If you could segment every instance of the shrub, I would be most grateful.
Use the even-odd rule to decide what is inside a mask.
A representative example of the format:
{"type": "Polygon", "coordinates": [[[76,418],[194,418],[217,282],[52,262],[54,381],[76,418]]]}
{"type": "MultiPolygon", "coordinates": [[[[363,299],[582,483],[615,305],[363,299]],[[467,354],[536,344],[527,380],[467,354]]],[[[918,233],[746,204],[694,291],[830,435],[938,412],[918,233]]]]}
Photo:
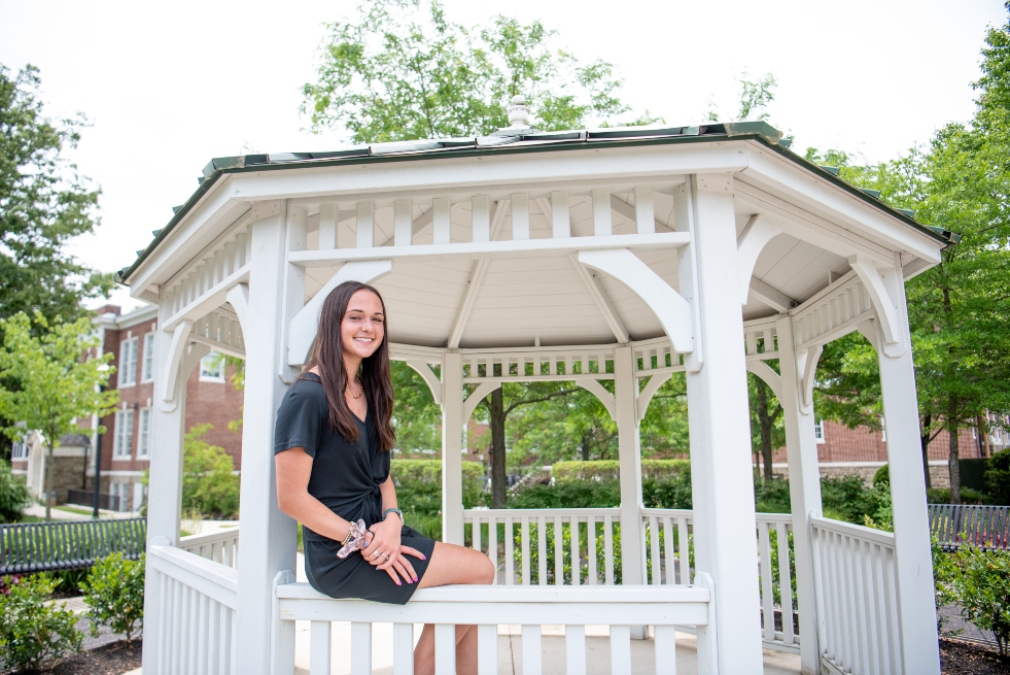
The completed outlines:
{"type": "MultiPolygon", "coordinates": [[[[437,487],[438,507],[431,514],[437,513],[441,507],[441,460],[424,460],[398,459],[391,462],[391,471],[397,490],[397,498],[402,508],[410,505],[401,495],[401,491],[409,491],[428,494],[427,486],[437,487]],[[425,488],[416,487],[422,484],[425,488]]],[[[469,461],[462,461],[463,487],[463,502],[466,509],[478,504],[483,485],[484,469],[480,463],[469,461]]]]}
{"type": "Polygon", "coordinates": [[[0,460],[0,522],[19,522],[22,510],[33,503],[33,499],[24,479],[12,474],[10,464],[4,460],[0,460]]]}
{"type": "Polygon", "coordinates": [[[993,503],[1001,505],[1010,505],[1010,448],[993,454],[987,461],[984,476],[986,490],[992,499],[993,503]]]}
{"type": "Polygon", "coordinates": [[[224,449],[210,444],[202,438],[213,427],[210,423],[193,426],[185,436],[184,445],[182,503],[183,511],[194,511],[214,517],[227,519],[235,517],[238,511],[240,479],[234,472],[234,462],[224,449]]]}
{"type": "MultiPolygon", "coordinates": [[[[551,475],[559,482],[593,480],[606,482],[619,479],[619,460],[602,460],[600,461],[575,461],[557,462],[552,466],[551,475]]],[[[643,479],[650,478],[660,480],[664,480],[690,470],[690,461],[685,459],[667,460],[643,459],[641,463],[643,479]]]]}
{"type": "Polygon", "coordinates": [[[889,491],[876,488],[868,488],[860,477],[852,475],[837,478],[825,477],[821,479],[822,501],[825,514],[831,513],[833,518],[861,525],[865,523],[867,515],[876,521],[890,521],[886,514],[886,507],[890,507],[890,498],[889,491]]]}
{"type": "Polygon", "coordinates": [[[775,479],[770,481],[755,481],[755,495],[756,511],[760,513],[791,513],[791,505],[790,485],[787,479],[775,479]]]}
{"type": "Polygon", "coordinates": [[[958,569],[953,581],[964,618],[979,628],[992,631],[996,639],[1000,656],[1010,656],[1010,552],[1000,550],[984,551],[972,545],[966,545],[955,554],[954,559],[958,569]]]}
{"type": "Polygon", "coordinates": [[[875,473],[871,484],[876,488],[881,489],[889,489],[889,465],[884,463],[875,473]]]}
{"type": "Polygon", "coordinates": [[[92,621],[91,631],[93,636],[98,634],[98,625],[105,625],[115,633],[126,635],[128,641],[141,631],[143,620],[144,586],[144,556],[135,561],[124,559],[122,553],[117,552],[97,562],[86,580],[81,586],[85,602],[88,606],[88,616],[92,621]]]}
{"type": "MultiPolygon", "coordinates": [[[[961,503],[968,505],[987,505],[992,503],[990,496],[973,489],[963,487],[961,493],[961,503]]],[[[927,502],[933,504],[947,504],[951,503],[951,492],[949,488],[931,488],[927,493],[927,502]]]]}
{"type": "Polygon", "coordinates": [[[693,509],[690,465],[679,473],[663,480],[643,479],[643,503],[648,508],[693,509]]]}
{"type": "Polygon", "coordinates": [[[56,583],[47,573],[20,578],[4,577],[4,593],[0,594],[0,654],[5,666],[14,670],[27,669],[34,670],[71,652],[80,651],[83,635],[74,628],[78,617],[62,603],[45,604],[56,587],[56,583]]]}
{"type": "Polygon", "coordinates": [[[942,607],[957,602],[957,595],[954,587],[954,583],[958,569],[954,561],[954,556],[943,551],[938,538],[934,536],[932,540],[932,554],[935,594],[937,630],[939,634],[955,634],[961,630],[947,633],[943,630],[945,619],[940,611],[942,607]]]}

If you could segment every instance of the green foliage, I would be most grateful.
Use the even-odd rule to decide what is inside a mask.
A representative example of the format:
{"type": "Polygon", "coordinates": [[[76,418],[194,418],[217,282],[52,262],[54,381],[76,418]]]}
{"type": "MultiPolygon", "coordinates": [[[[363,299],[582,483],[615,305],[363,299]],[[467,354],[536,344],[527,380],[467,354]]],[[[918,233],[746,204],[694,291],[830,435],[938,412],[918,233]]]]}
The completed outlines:
{"type": "MultiPolygon", "coordinates": [[[[85,120],[81,117],[56,121],[45,116],[41,99],[39,71],[30,64],[15,75],[0,63],[0,174],[0,281],[0,320],[22,312],[34,317],[36,311],[50,324],[75,320],[85,314],[81,300],[107,295],[112,286],[112,275],[98,273],[80,264],[66,250],[66,244],[75,237],[94,232],[99,191],[91,189],[88,180],[80,176],[65,154],[76,147],[85,120]]],[[[38,324],[32,332],[38,334],[38,324]]]]}
{"type": "Polygon", "coordinates": [[[238,513],[240,479],[234,472],[234,462],[224,449],[210,444],[202,438],[213,427],[210,423],[193,426],[185,436],[183,463],[182,509],[217,518],[228,519],[236,517],[238,513]]]}
{"type": "Polygon", "coordinates": [[[597,481],[569,481],[559,482],[554,486],[539,484],[527,486],[510,494],[507,508],[526,509],[573,508],[611,507],[620,506],[620,486],[617,480],[597,481]]]}
{"type": "Polygon", "coordinates": [[[954,556],[954,562],[957,568],[953,583],[964,618],[981,629],[992,631],[996,639],[1000,655],[1005,657],[1010,656],[1010,552],[1004,550],[984,551],[972,545],[968,545],[961,548],[954,556]]]}
{"type": "MultiPolygon", "coordinates": [[[[556,535],[557,528],[554,523],[546,523],[545,529],[546,571],[546,585],[554,585],[557,576],[556,535]]],[[[561,527],[562,544],[562,576],[564,585],[571,585],[573,578],[572,534],[570,525],[566,524],[561,527]]],[[[589,532],[587,523],[581,523],[579,527],[579,583],[585,585],[589,579],[589,532]]],[[[602,584],[606,582],[606,549],[604,545],[604,524],[597,522],[594,534],[596,545],[595,557],[596,567],[596,583],[602,584]]],[[[615,524],[612,533],[612,556],[614,571],[614,584],[622,584],[621,545],[621,525],[615,524]]],[[[522,539],[521,530],[516,529],[514,533],[513,555],[520,584],[523,578],[522,561],[522,539]]],[[[530,548],[530,585],[540,585],[539,557],[539,547],[533,544],[530,548]]],[[[529,542],[539,542],[539,524],[529,523],[529,542]]],[[[647,563],[647,572],[651,574],[651,559],[647,563]]],[[[646,550],[651,542],[647,531],[646,550]]],[[[499,526],[500,534],[504,535],[504,528],[499,526]]]]}
{"type": "Polygon", "coordinates": [[[785,479],[776,479],[769,481],[755,481],[755,507],[757,512],[764,513],[791,513],[791,499],[789,481],[785,479]]]}
{"type": "Polygon", "coordinates": [[[356,22],[332,22],[321,53],[316,83],[304,84],[302,110],[310,115],[314,132],[332,128],[346,129],[354,142],[363,143],[416,139],[485,135],[508,125],[506,106],[513,95],[523,94],[538,117],[536,127],[546,130],[582,128],[589,122],[605,120],[629,109],[615,96],[621,82],[610,63],[599,60],[584,65],[572,54],[554,45],[556,34],[537,21],[524,25],[516,19],[499,15],[472,30],[450,21],[438,0],[381,0],[359,4],[356,22]]]}
{"type": "Polygon", "coordinates": [[[0,522],[10,523],[17,522],[21,519],[23,509],[32,504],[34,500],[23,477],[13,475],[10,464],[4,460],[0,460],[0,522]]]}
{"type": "MultiPolygon", "coordinates": [[[[989,495],[970,488],[962,488],[960,503],[968,505],[989,505],[993,504],[993,500],[989,495]]],[[[927,502],[933,504],[951,504],[951,492],[950,488],[932,488],[927,491],[927,502]]]]}
{"type": "Polygon", "coordinates": [[[663,479],[643,479],[643,502],[646,508],[692,509],[691,474],[689,466],[687,469],[671,477],[663,479]]]}
{"type": "MultiPolygon", "coordinates": [[[[97,414],[99,418],[110,413],[119,398],[119,390],[101,391],[112,371],[107,365],[114,355],[106,354],[83,359],[83,355],[96,348],[100,343],[89,318],[82,318],[73,323],[58,323],[51,326],[40,312],[35,313],[35,323],[42,335],[33,335],[31,321],[25,313],[19,313],[7,319],[0,319],[0,332],[3,336],[3,344],[0,348],[0,381],[18,382],[17,388],[0,387],[0,424],[8,420],[2,431],[13,440],[23,436],[25,429],[40,431],[44,437],[48,457],[45,483],[47,496],[51,493],[54,451],[62,435],[82,432],[76,420],[97,414]]],[[[50,518],[50,503],[47,499],[46,518],[50,518]]]]}
{"type": "Polygon", "coordinates": [[[890,484],[889,473],[889,465],[885,464],[876,471],[872,480],[872,483],[875,488],[882,489],[889,489],[890,484]]]}
{"type": "Polygon", "coordinates": [[[71,652],[80,651],[83,635],[75,629],[77,618],[72,610],[66,609],[66,603],[46,604],[57,585],[47,573],[20,578],[4,577],[3,582],[4,593],[0,593],[0,663],[15,670],[28,669],[35,670],[71,652]]]}
{"type": "Polygon", "coordinates": [[[86,580],[81,586],[85,602],[88,606],[88,616],[91,621],[91,635],[98,636],[98,625],[107,626],[112,632],[125,635],[127,640],[132,640],[135,635],[139,635],[142,628],[144,608],[144,555],[134,562],[125,558],[118,551],[96,562],[86,580]]]}
{"type": "Polygon", "coordinates": [[[991,496],[993,504],[1004,505],[1010,505],[1010,448],[993,454],[987,461],[984,476],[986,491],[991,496]]]}
{"type": "Polygon", "coordinates": [[[866,524],[867,515],[876,523],[889,523],[890,496],[888,491],[866,486],[862,479],[857,476],[846,476],[837,478],[827,477],[821,478],[822,502],[825,516],[861,525],[866,524]]]}
{"type": "MultiPolygon", "coordinates": [[[[551,469],[551,473],[558,483],[569,481],[597,480],[606,481],[619,479],[619,460],[603,460],[601,461],[568,461],[555,463],[551,469]]],[[[642,459],[641,464],[643,479],[653,478],[661,480],[670,476],[681,474],[685,471],[690,472],[690,460],[668,460],[642,459]]]]}
{"type": "Polygon", "coordinates": [[[403,361],[392,361],[390,365],[391,375],[395,396],[393,415],[393,422],[396,435],[396,452],[405,455],[421,452],[441,452],[441,408],[435,403],[428,386],[417,372],[403,361]]]}
{"type": "MultiPolygon", "coordinates": [[[[419,491],[418,485],[431,486],[436,487],[439,501],[441,492],[441,460],[408,460],[398,459],[391,461],[391,472],[397,491],[398,502],[402,504],[408,503],[404,496],[409,491],[419,491]]],[[[483,467],[478,462],[462,461],[463,489],[463,502],[466,509],[477,504],[482,487],[483,467]]]]}
{"type": "Polygon", "coordinates": [[[933,535],[931,545],[935,593],[935,605],[937,609],[937,630],[939,634],[953,634],[943,630],[946,619],[940,611],[943,607],[957,602],[957,595],[954,585],[955,578],[957,577],[958,569],[954,561],[954,556],[943,551],[938,538],[933,535]]]}

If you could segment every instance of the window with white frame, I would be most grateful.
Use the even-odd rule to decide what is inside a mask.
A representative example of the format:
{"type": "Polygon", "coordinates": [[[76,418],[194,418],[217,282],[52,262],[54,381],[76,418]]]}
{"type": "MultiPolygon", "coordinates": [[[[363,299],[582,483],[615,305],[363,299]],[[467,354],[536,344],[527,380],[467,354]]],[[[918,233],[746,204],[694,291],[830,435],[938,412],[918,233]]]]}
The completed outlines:
{"type": "Polygon", "coordinates": [[[819,419],[815,421],[814,432],[815,438],[817,443],[825,443],[823,421],[819,419]]]}
{"type": "Polygon", "coordinates": [[[138,438],[138,458],[145,458],[149,456],[150,448],[151,407],[140,409],[139,437],[138,438]]]}
{"type": "Polygon", "coordinates": [[[225,382],[225,359],[224,355],[215,352],[211,352],[201,359],[200,368],[200,381],[209,382],[225,382]]]}
{"type": "Polygon", "coordinates": [[[153,380],[153,366],[154,344],[154,332],[150,332],[144,335],[143,349],[142,382],[149,382],[153,380]]]}
{"type": "Polygon", "coordinates": [[[12,451],[11,460],[22,460],[28,458],[29,450],[27,443],[21,442],[14,442],[12,446],[12,451]]]}
{"type": "Polygon", "coordinates": [[[119,377],[118,381],[119,387],[130,386],[136,384],[137,356],[137,349],[138,341],[135,337],[122,341],[121,346],[118,373],[119,377]]]}
{"type": "Polygon", "coordinates": [[[885,418],[881,415],[881,441],[885,443],[887,442],[886,426],[886,422],[885,418]]]}
{"type": "Polygon", "coordinates": [[[132,443],[134,419],[134,411],[130,409],[118,411],[115,415],[115,422],[114,459],[130,459],[132,452],[132,443]]]}

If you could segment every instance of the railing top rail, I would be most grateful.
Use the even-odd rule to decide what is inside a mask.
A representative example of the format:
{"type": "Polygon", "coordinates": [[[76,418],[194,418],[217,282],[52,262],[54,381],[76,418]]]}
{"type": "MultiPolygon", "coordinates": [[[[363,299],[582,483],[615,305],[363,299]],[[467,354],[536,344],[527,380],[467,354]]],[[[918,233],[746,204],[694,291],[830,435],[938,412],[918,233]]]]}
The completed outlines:
{"type": "Polygon", "coordinates": [[[97,524],[105,525],[107,523],[127,525],[137,523],[146,523],[146,518],[142,517],[134,518],[108,518],[97,520],[63,521],[38,522],[26,523],[0,523],[0,530],[10,530],[27,529],[38,530],[49,529],[59,527],[65,528],[69,526],[73,529],[85,529],[97,524]]]}
{"type": "Polygon", "coordinates": [[[837,533],[877,543],[893,548],[895,544],[893,533],[887,532],[853,524],[821,517],[811,517],[810,521],[813,528],[837,533]]]}
{"type": "Polygon", "coordinates": [[[239,537],[239,527],[235,527],[212,533],[191,535],[180,538],[178,548],[184,549],[205,544],[236,539],[239,537]]]}
{"type": "Polygon", "coordinates": [[[758,522],[781,523],[792,524],[792,513],[771,513],[759,512],[755,515],[758,522]]]}
{"type": "MultiPolygon", "coordinates": [[[[194,575],[212,583],[229,589],[237,593],[238,587],[238,570],[175,547],[167,546],[151,545],[149,549],[149,557],[155,560],[162,561],[169,566],[194,575]]],[[[162,567],[162,571],[171,574],[171,570],[162,567]]]]}
{"type": "Polygon", "coordinates": [[[937,511],[960,511],[962,512],[975,511],[995,513],[1006,511],[1010,511],[1010,506],[1006,505],[974,505],[960,504],[956,505],[948,504],[927,504],[927,508],[930,513],[937,511]]]}
{"type": "Polygon", "coordinates": [[[676,509],[654,508],[643,508],[640,509],[642,517],[653,516],[678,517],[693,517],[693,510],[689,509],[676,509]]]}
{"type": "Polygon", "coordinates": [[[499,518],[510,517],[514,518],[529,517],[548,517],[559,516],[563,517],[610,516],[619,516],[620,508],[615,507],[611,508],[593,508],[529,509],[464,509],[464,519],[495,517],[499,518]]]}
{"type": "MultiPolygon", "coordinates": [[[[710,589],[693,585],[656,587],[652,586],[599,586],[587,587],[553,586],[536,587],[451,585],[434,588],[418,589],[410,602],[466,604],[482,604],[573,603],[579,604],[670,603],[707,603],[711,601],[710,589]]],[[[329,597],[319,592],[306,583],[281,584],[277,588],[277,597],[285,599],[320,600],[333,600],[329,597]]]]}

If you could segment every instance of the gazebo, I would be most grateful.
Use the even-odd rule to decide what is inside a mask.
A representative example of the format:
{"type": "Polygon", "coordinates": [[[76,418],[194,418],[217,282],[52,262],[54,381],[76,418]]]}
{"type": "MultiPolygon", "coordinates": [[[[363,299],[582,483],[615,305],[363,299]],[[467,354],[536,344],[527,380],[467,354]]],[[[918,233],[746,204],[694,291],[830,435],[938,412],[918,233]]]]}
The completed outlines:
{"type": "Polygon", "coordinates": [[[903,281],[938,263],[951,233],[930,228],[790,151],[778,131],[762,122],[547,132],[531,128],[527,108],[514,99],[508,127],[486,137],[375,144],[322,153],[285,153],[212,159],[197,189],[120,278],[135,297],[158,305],[157,376],[149,502],[144,673],[293,673],[295,620],[311,620],[311,673],[329,672],[331,622],[352,621],[352,672],[369,672],[372,623],[393,623],[394,673],[411,673],[411,623],[435,622],[437,672],[454,673],[453,623],[478,623],[481,673],[495,672],[496,624],[522,624],[523,673],[540,673],[541,625],[564,624],[568,673],[586,671],[585,625],[609,625],[611,672],[629,672],[630,639],[653,636],[656,672],[674,672],[674,628],[697,632],[699,672],[740,675],[762,671],[762,646],[800,653],[803,673],[939,673],[930,549],[913,368],[903,281]],[[271,445],[276,408],[312,349],[321,301],[335,285],[350,279],[375,284],[386,298],[393,356],[420,372],[443,411],[443,539],[485,550],[500,567],[499,586],[424,589],[405,607],[328,599],[294,580],[296,524],[277,508],[271,445]],[[465,510],[462,504],[462,432],[478,401],[506,382],[571,380],[598,396],[619,427],[621,506],[615,509],[465,510]],[[828,519],[822,515],[812,396],[816,367],[823,345],[855,330],[866,336],[879,354],[895,532],[882,532],[828,519]],[[235,532],[179,541],[186,375],[210,349],[246,359],[240,528],[235,532]],[[694,511],[642,508],[639,425],[653,395],[674,372],[687,373],[694,511]],[[771,386],[784,407],[792,514],[755,514],[746,374],[749,370],[771,386]],[[552,580],[545,533],[554,529],[552,580]]]}

